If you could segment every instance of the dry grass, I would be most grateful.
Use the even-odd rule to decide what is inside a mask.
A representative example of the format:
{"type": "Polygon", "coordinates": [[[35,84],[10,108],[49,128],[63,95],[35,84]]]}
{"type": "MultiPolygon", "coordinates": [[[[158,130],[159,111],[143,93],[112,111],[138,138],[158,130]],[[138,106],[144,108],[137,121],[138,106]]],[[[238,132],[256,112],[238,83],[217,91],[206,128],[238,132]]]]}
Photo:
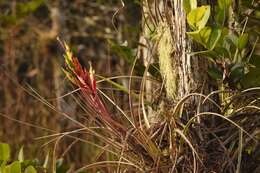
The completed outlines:
{"type": "MultiPolygon", "coordinates": [[[[119,41],[129,40],[129,44],[134,45],[132,40],[137,37],[138,32],[127,32],[130,27],[126,20],[131,20],[131,23],[138,23],[138,19],[134,19],[123,11],[115,17],[115,21],[118,31],[115,31],[112,25],[111,19],[116,10],[122,5],[114,1],[78,1],[72,2],[68,0],[61,1],[57,0],[49,1],[45,3],[37,9],[26,16],[24,16],[14,23],[12,21],[2,20],[3,15],[18,15],[15,6],[23,1],[25,3],[30,1],[4,0],[0,2],[1,17],[0,22],[1,27],[0,32],[0,78],[1,82],[0,91],[0,111],[2,116],[0,118],[0,137],[2,141],[10,144],[17,152],[22,144],[30,157],[37,156],[43,159],[42,152],[54,147],[51,142],[50,145],[44,145],[44,148],[38,147],[47,142],[46,140],[36,141],[34,137],[49,135],[50,132],[57,133],[74,129],[75,125],[55,111],[47,108],[36,99],[27,94],[30,89],[26,88],[27,92],[22,88],[28,84],[33,88],[60,112],[62,110],[79,121],[84,122],[89,122],[83,116],[85,113],[79,100],[72,97],[59,97],[70,92],[72,88],[64,82],[64,75],[60,69],[62,63],[61,50],[57,41],[56,37],[61,35],[73,46],[73,50],[77,50],[77,55],[81,61],[86,63],[90,60],[95,60],[93,67],[104,74],[112,76],[116,74],[124,75],[127,71],[127,67],[124,62],[115,60],[115,56],[111,54],[107,43],[107,39],[111,39],[119,41]],[[41,126],[52,131],[46,131],[40,128],[41,126]],[[77,117],[73,116],[77,113],[77,117]]],[[[78,145],[72,145],[74,141],[66,138],[60,143],[57,153],[58,156],[63,156],[67,162],[74,162],[79,165],[81,163],[89,163],[93,161],[92,155],[96,152],[91,146],[82,144],[78,145]],[[69,153],[64,156],[62,153],[69,147],[74,153],[79,153],[76,159],[73,154],[69,153]]],[[[120,91],[107,90],[107,92],[117,103],[121,103],[120,107],[128,107],[128,105],[123,103],[127,101],[127,95],[120,91]]],[[[138,9],[134,5],[126,8],[137,12],[132,13],[138,14],[138,9]]],[[[126,78],[119,78],[112,81],[124,81],[126,78]]],[[[108,84],[101,87],[111,88],[112,87],[108,84]]]]}
{"type": "MultiPolygon", "coordinates": [[[[246,164],[247,159],[256,159],[254,155],[259,147],[259,128],[260,122],[258,117],[260,108],[258,106],[259,88],[256,88],[235,93],[228,100],[228,104],[219,105],[210,98],[220,92],[215,92],[207,96],[197,93],[191,94],[185,97],[177,103],[165,105],[168,108],[160,112],[161,121],[147,129],[144,125],[144,121],[143,116],[134,116],[135,120],[131,118],[124,112],[120,109],[121,114],[116,116],[108,112],[104,103],[100,104],[101,100],[97,89],[95,89],[95,79],[91,77],[92,73],[85,70],[69,52],[68,46],[67,49],[67,60],[69,73],[69,78],[81,89],[82,99],[87,109],[86,118],[92,121],[89,125],[82,124],[78,122],[82,129],[62,134],[56,134],[60,137],[69,137],[73,134],[78,132],[85,131],[88,135],[93,136],[103,142],[97,147],[101,148],[101,155],[107,155],[104,153],[111,153],[113,157],[105,157],[98,159],[94,162],[75,171],[77,172],[89,169],[95,169],[115,171],[120,172],[124,171],[129,172],[208,172],[212,171],[219,172],[234,172],[249,169],[246,164]],[[184,104],[194,97],[200,97],[201,103],[194,107],[197,109],[186,107],[184,104]],[[212,104],[212,109],[215,112],[199,112],[204,104],[212,104]],[[240,100],[246,100],[244,103],[236,104],[240,100]],[[92,88],[93,90],[87,92],[86,88],[92,88]]],[[[258,164],[251,164],[250,169],[254,170],[258,164]]],[[[95,145],[96,140],[92,141],[86,140],[95,145]]],[[[132,112],[133,116],[137,113],[132,112]]],[[[100,90],[99,93],[104,94],[100,90]]]]}
{"type": "MultiPolygon", "coordinates": [[[[156,87],[164,84],[163,82],[146,76],[115,76],[108,78],[102,77],[101,80],[97,80],[100,76],[94,74],[92,70],[86,70],[72,54],[66,45],[67,71],[68,76],[75,85],[75,90],[63,95],[57,88],[66,85],[60,77],[61,73],[57,69],[59,62],[53,62],[50,57],[42,66],[37,68],[39,75],[36,80],[32,80],[34,75],[27,78],[32,81],[25,88],[17,82],[15,65],[8,63],[5,69],[7,76],[10,80],[4,80],[4,89],[1,94],[5,97],[5,113],[0,115],[4,117],[3,133],[13,125],[6,119],[19,122],[22,126],[13,130],[11,134],[21,131],[20,136],[25,137],[32,128],[47,131],[36,139],[43,142],[43,146],[53,146],[52,155],[52,168],[55,172],[55,160],[61,157],[67,156],[69,162],[76,162],[76,166],[71,168],[71,172],[89,171],[94,172],[152,172],[156,173],[165,172],[225,172],[230,173],[239,172],[253,172],[259,164],[260,112],[259,102],[260,88],[254,88],[239,92],[223,91],[213,92],[207,95],[200,93],[193,93],[186,96],[174,103],[165,98],[165,91],[159,87],[156,93],[145,93],[144,86],[149,79],[156,87]],[[147,124],[146,118],[151,111],[146,111],[155,104],[155,113],[160,119],[154,124],[147,124]],[[222,102],[218,102],[214,99],[220,97],[222,92],[227,92],[231,96],[222,102]],[[46,78],[50,80],[48,88],[55,88],[54,95],[42,84],[46,78]],[[202,111],[204,104],[210,105],[211,110],[202,111]],[[161,102],[157,104],[155,99],[153,104],[149,98],[159,98],[161,102]],[[28,97],[25,92],[37,99],[26,101],[28,97]],[[190,107],[190,100],[200,100],[190,107]],[[103,86],[109,88],[109,92],[104,92],[103,86]],[[47,77],[49,73],[54,74],[51,78],[47,77]],[[52,63],[51,72],[47,70],[52,63]],[[20,129],[24,128],[28,128],[26,132],[20,129]],[[82,163],[88,164],[79,168],[82,163]],[[52,83],[52,79],[56,81],[56,84],[52,83]],[[10,118],[10,114],[15,116],[10,118]],[[28,124],[28,114],[30,119],[28,124]],[[114,93],[113,89],[118,90],[114,93]]],[[[115,68],[101,69],[106,65],[106,61],[100,64],[94,64],[98,72],[109,71],[110,73],[114,69],[123,74],[127,72],[126,68],[115,68]]],[[[155,16],[151,16],[155,25],[162,16],[158,10],[155,16]]],[[[35,65],[39,64],[41,53],[35,61],[35,65]]],[[[8,54],[5,59],[10,58],[12,54],[8,54]]]]}

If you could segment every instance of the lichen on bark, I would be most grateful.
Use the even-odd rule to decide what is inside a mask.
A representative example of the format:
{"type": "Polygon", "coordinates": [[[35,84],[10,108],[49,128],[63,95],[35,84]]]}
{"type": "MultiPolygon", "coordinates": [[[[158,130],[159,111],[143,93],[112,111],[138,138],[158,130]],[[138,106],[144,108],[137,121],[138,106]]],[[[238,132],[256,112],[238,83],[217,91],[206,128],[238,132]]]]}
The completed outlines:
{"type": "Polygon", "coordinates": [[[164,80],[166,92],[168,97],[174,99],[176,96],[177,86],[177,82],[176,77],[177,79],[177,72],[175,68],[174,70],[174,61],[172,60],[174,52],[174,45],[172,37],[170,28],[166,22],[162,22],[159,26],[158,24],[157,32],[158,46],[158,55],[159,59],[160,71],[164,80]]]}

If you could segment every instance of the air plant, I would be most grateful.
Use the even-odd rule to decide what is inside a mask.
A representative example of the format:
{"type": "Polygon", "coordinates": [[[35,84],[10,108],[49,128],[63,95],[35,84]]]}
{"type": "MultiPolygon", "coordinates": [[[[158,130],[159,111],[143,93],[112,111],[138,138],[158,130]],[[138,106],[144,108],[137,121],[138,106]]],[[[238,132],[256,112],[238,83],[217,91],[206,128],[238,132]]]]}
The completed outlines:
{"type": "MultiPolygon", "coordinates": [[[[101,122],[105,127],[109,127],[114,133],[117,140],[124,140],[126,145],[121,149],[125,148],[129,151],[133,152],[127,153],[130,157],[134,158],[139,157],[140,161],[147,160],[151,161],[152,160],[156,161],[159,153],[160,153],[156,145],[146,133],[146,132],[138,128],[134,127],[134,129],[129,129],[125,126],[121,125],[120,122],[114,119],[99,96],[95,78],[94,71],[90,62],[90,66],[89,70],[83,68],[77,58],[73,56],[73,55],[69,47],[66,43],[61,43],[65,51],[64,55],[65,61],[65,66],[63,70],[69,80],[80,89],[81,93],[83,97],[84,101],[92,114],[97,122],[101,122]]],[[[137,163],[141,165],[141,162],[137,163]]]]}
{"type": "MultiPolygon", "coordinates": [[[[175,107],[163,112],[165,119],[160,124],[145,130],[134,124],[133,128],[123,125],[110,114],[106,106],[101,99],[98,93],[94,72],[91,63],[89,70],[81,66],[77,58],[73,56],[69,47],[66,43],[62,43],[65,50],[64,59],[65,57],[65,66],[63,70],[69,80],[80,89],[84,101],[90,110],[92,117],[104,127],[110,130],[108,136],[113,136],[114,141],[124,143],[115,149],[119,159],[118,164],[127,162],[134,169],[128,168],[136,172],[137,168],[142,172],[148,171],[163,172],[174,170],[185,172],[200,172],[214,170],[233,172],[240,169],[241,165],[243,149],[243,140],[246,147],[252,150],[256,150],[254,137],[248,133],[255,133],[260,123],[252,121],[259,115],[259,107],[250,105],[255,103],[256,99],[250,100],[249,105],[244,103],[237,108],[233,107],[233,112],[226,115],[225,112],[200,112],[188,118],[188,123],[175,115],[185,116],[185,109],[179,109],[184,106],[185,101],[193,96],[206,97],[203,102],[208,101],[213,102],[210,98],[201,94],[191,94],[185,97],[177,103],[175,107]],[[196,123],[196,117],[203,116],[206,122],[212,120],[207,116],[218,116],[218,121],[211,127],[206,124],[196,123]],[[249,113],[243,111],[247,108],[258,110],[250,116],[243,116],[249,113]],[[202,144],[200,139],[205,140],[202,144]],[[214,145],[214,149],[210,146],[214,145]]],[[[215,107],[222,111],[221,106],[214,102],[215,107]]],[[[233,103],[237,102],[237,96],[231,99],[233,103]]],[[[238,95],[242,96],[250,94],[246,92],[238,95]]]]}
{"type": "Polygon", "coordinates": [[[64,59],[65,57],[65,68],[63,68],[63,70],[69,80],[80,89],[82,96],[83,94],[84,100],[94,113],[96,113],[96,118],[101,122],[108,126],[114,131],[121,134],[121,135],[125,135],[127,129],[120,124],[115,120],[114,120],[104,104],[100,98],[97,91],[96,82],[94,75],[94,71],[90,62],[90,69],[83,68],[76,57],[73,57],[73,55],[69,47],[66,43],[62,43],[65,50],[64,59]]]}

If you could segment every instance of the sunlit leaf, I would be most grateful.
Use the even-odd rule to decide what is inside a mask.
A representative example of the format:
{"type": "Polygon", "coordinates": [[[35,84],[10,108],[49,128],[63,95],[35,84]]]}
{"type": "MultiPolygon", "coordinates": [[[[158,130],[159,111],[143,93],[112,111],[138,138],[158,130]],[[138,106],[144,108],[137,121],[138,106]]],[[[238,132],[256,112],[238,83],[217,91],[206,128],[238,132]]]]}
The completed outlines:
{"type": "Polygon", "coordinates": [[[210,27],[204,27],[204,28],[198,31],[190,32],[186,33],[190,36],[197,42],[201,44],[206,48],[210,50],[213,50],[215,47],[221,36],[221,29],[213,28],[213,29],[210,27]]]}
{"type": "Polygon", "coordinates": [[[10,173],[21,173],[21,163],[19,161],[15,161],[6,167],[9,172],[10,170],[10,173]]]}
{"type": "Polygon", "coordinates": [[[195,41],[201,44],[203,44],[203,40],[202,42],[200,35],[200,30],[196,30],[198,31],[188,32],[186,33],[195,41]]]}
{"type": "Polygon", "coordinates": [[[190,27],[194,30],[199,30],[205,27],[205,25],[206,25],[210,15],[210,6],[203,6],[199,7],[195,9],[191,10],[187,17],[187,20],[190,27]]]}
{"type": "Polygon", "coordinates": [[[3,161],[8,161],[10,158],[10,146],[8,144],[4,143],[0,143],[0,160],[3,161]]]}
{"type": "Polygon", "coordinates": [[[36,169],[32,166],[28,166],[25,170],[24,173],[37,173],[36,169]]]}
{"type": "Polygon", "coordinates": [[[200,30],[191,32],[187,32],[188,35],[195,41],[201,44],[202,45],[206,48],[208,46],[206,45],[210,37],[211,32],[211,28],[210,27],[206,27],[200,30]]]}
{"type": "Polygon", "coordinates": [[[211,27],[206,27],[202,29],[199,33],[200,33],[200,37],[202,42],[205,47],[207,47],[207,44],[210,38],[212,30],[211,27]]]}

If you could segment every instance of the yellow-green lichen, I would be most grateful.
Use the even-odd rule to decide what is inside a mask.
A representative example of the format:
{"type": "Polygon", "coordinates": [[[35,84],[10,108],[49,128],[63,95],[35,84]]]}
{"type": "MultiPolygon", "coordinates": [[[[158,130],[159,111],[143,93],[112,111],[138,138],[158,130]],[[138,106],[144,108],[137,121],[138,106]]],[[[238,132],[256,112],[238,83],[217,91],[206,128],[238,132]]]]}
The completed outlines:
{"type": "Polygon", "coordinates": [[[158,48],[158,52],[160,69],[162,75],[165,81],[165,86],[168,98],[175,98],[176,94],[176,80],[177,74],[176,76],[176,71],[173,67],[174,63],[173,54],[174,56],[174,46],[173,39],[172,39],[170,27],[166,24],[168,23],[161,23],[157,29],[158,48]]]}

